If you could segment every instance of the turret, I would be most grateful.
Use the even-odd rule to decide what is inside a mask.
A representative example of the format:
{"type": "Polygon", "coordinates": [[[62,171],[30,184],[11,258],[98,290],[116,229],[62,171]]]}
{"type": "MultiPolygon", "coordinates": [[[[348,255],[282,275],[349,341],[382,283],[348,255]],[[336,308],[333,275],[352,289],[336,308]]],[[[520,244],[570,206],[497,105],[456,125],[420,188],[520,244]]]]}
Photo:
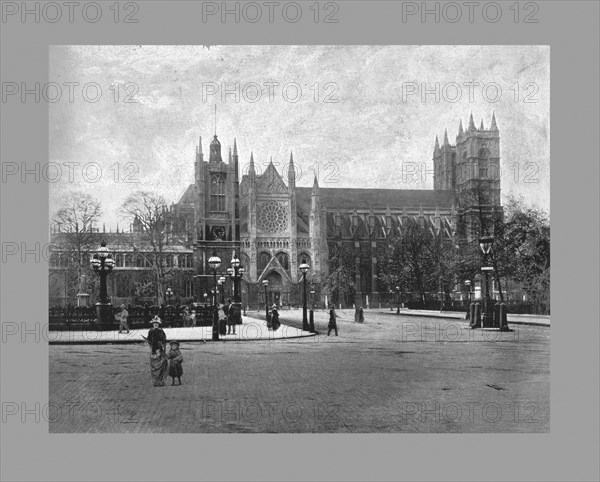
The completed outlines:
{"type": "Polygon", "coordinates": [[[221,150],[221,144],[217,137],[216,133],[210,145],[210,152],[209,163],[222,163],[221,150]]]}

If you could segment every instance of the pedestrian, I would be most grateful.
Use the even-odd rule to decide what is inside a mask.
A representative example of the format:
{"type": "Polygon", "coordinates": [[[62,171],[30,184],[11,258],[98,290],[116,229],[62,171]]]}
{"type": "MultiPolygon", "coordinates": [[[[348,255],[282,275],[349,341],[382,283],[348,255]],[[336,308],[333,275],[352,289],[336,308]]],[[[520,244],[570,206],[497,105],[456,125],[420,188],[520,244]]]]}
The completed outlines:
{"type": "Polygon", "coordinates": [[[150,361],[150,370],[153,383],[154,386],[165,386],[165,382],[168,376],[168,370],[169,364],[168,359],[162,346],[158,346],[151,354],[150,361]]]}
{"type": "Polygon", "coordinates": [[[330,316],[328,326],[328,331],[327,335],[328,337],[333,329],[335,331],[335,335],[338,336],[338,331],[336,319],[337,317],[333,303],[331,306],[330,304],[330,316]]]}
{"type": "Polygon", "coordinates": [[[154,354],[157,348],[161,348],[164,353],[166,350],[166,335],[164,331],[160,328],[161,321],[157,314],[156,316],[151,320],[152,326],[148,333],[146,340],[150,346],[152,354],[153,352],[154,354]]]}
{"type": "Polygon", "coordinates": [[[236,321],[237,307],[233,305],[232,300],[228,298],[227,303],[227,309],[226,313],[227,319],[227,334],[231,334],[236,335],[236,321]]]}
{"type": "Polygon", "coordinates": [[[186,306],[185,305],[182,315],[182,323],[184,327],[188,327],[191,326],[191,317],[189,312],[189,308],[186,306]]]}
{"type": "Polygon", "coordinates": [[[362,307],[359,307],[359,323],[364,323],[364,312],[362,307]]]}
{"type": "Polygon", "coordinates": [[[122,333],[124,329],[128,335],[130,331],[128,325],[128,312],[124,303],[120,306],[121,310],[119,317],[119,333],[122,333]]]}
{"type": "Polygon", "coordinates": [[[172,379],[172,385],[176,384],[174,383],[176,378],[178,378],[179,385],[181,385],[181,377],[183,373],[182,362],[183,364],[183,357],[179,347],[180,347],[179,342],[174,340],[170,342],[170,349],[168,354],[168,358],[170,362],[169,369],[169,375],[172,379]]]}
{"type": "Polygon", "coordinates": [[[280,327],[279,315],[278,311],[277,306],[275,303],[272,307],[271,318],[271,326],[274,332],[275,331],[280,327]]]}
{"type": "Polygon", "coordinates": [[[191,322],[191,326],[194,327],[196,326],[196,311],[194,310],[192,310],[190,317],[191,322]]]}

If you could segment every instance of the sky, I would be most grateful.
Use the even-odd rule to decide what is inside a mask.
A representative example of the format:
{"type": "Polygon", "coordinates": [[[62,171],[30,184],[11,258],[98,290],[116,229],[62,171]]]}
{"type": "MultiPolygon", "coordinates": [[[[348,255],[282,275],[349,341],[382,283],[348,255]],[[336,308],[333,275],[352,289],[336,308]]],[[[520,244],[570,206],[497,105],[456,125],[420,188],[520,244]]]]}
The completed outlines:
{"type": "Polygon", "coordinates": [[[71,191],[86,191],[101,202],[106,230],[127,224],[118,210],[129,193],[139,190],[155,190],[170,202],[177,202],[194,178],[195,148],[201,135],[206,161],[210,142],[216,130],[225,159],[235,137],[242,171],[246,169],[252,152],[259,172],[272,160],[281,173],[293,151],[298,186],[311,186],[316,173],[321,187],[433,189],[432,156],[436,134],[442,143],[446,128],[450,145],[455,143],[460,119],[466,129],[471,112],[476,126],[488,128],[494,112],[500,133],[501,187],[504,201],[508,195],[522,196],[526,203],[550,212],[550,47],[542,46],[137,46],[51,46],[48,96],[55,96],[54,82],[61,88],[61,99],[49,103],[49,160],[52,166],[50,188],[50,216],[57,210],[64,195],[71,191]]]}

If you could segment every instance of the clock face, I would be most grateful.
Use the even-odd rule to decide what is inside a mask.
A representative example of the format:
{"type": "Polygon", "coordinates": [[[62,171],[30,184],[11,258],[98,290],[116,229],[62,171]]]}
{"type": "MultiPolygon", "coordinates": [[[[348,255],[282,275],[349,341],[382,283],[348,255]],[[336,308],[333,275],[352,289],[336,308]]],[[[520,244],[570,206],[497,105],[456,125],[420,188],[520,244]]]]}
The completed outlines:
{"type": "Polygon", "coordinates": [[[218,240],[223,240],[225,237],[225,228],[221,226],[214,226],[216,227],[212,227],[211,232],[213,239],[218,240]]]}

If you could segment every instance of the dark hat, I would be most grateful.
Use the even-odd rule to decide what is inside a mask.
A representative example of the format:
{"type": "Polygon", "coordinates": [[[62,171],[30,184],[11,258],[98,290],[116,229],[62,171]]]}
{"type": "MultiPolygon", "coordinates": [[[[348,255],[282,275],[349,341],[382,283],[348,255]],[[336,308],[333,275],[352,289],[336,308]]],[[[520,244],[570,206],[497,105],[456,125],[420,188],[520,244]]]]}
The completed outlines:
{"type": "Polygon", "coordinates": [[[174,340],[172,341],[170,341],[169,344],[171,345],[176,344],[178,346],[181,344],[178,341],[174,340]]]}

